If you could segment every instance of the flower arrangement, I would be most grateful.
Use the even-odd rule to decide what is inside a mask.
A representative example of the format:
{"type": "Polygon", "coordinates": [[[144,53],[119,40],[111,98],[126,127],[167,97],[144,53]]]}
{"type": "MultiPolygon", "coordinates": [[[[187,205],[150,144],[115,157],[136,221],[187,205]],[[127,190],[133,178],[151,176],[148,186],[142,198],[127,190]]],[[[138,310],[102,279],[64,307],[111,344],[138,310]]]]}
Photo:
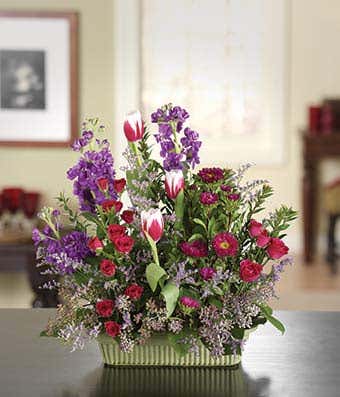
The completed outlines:
{"type": "Polygon", "coordinates": [[[73,344],[73,349],[82,348],[86,340],[104,333],[117,342],[122,352],[132,352],[135,345],[144,344],[155,333],[167,333],[169,341],[179,355],[197,351],[198,344],[203,344],[214,357],[241,352],[245,331],[268,321],[283,332],[285,327],[274,316],[267,302],[275,296],[275,285],[286,265],[291,263],[284,240],[285,231],[296,216],[296,212],[284,205],[260,221],[254,219],[264,208],[265,200],[274,192],[265,180],[243,182],[243,177],[250,165],[245,165],[236,170],[213,167],[193,171],[199,163],[200,142],[198,133],[185,126],[189,115],[185,109],[167,104],[151,115],[151,120],[158,128],[154,137],[160,148],[161,163],[153,159],[149,142],[152,137],[138,111],[128,115],[123,127],[128,146],[124,154],[128,164],[122,170],[125,178],[117,176],[108,142],[99,138],[105,129],[95,119],[84,123],[81,137],[71,147],[80,154],[79,162],[66,172],[79,203],[79,210],[73,210],[70,199],[61,194],[58,198],[59,209],[44,208],[39,215],[46,225],[42,231],[34,230],[33,235],[39,261],[46,271],[59,276],[56,282],[44,287],[57,288],[64,303],[59,306],[55,319],[50,320],[43,334],[58,337],[73,344]]]}

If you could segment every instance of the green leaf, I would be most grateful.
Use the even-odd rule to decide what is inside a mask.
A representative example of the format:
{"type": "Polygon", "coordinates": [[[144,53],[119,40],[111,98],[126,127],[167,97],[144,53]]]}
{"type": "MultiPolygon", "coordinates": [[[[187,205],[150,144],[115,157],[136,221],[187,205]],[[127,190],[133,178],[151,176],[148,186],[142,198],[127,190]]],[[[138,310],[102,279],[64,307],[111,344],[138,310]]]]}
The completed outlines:
{"type": "Polygon", "coordinates": [[[272,308],[266,305],[260,305],[261,312],[265,315],[265,314],[269,316],[270,316],[274,313],[273,312],[272,308]]]}
{"type": "Polygon", "coordinates": [[[146,277],[152,291],[154,292],[156,289],[159,281],[162,277],[166,275],[166,273],[164,269],[160,266],[154,263],[150,263],[146,268],[146,277]]]}
{"type": "Polygon", "coordinates": [[[244,336],[245,330],[241,328],[235,328],[231,330],[231,333],[233,337],[239,340],[243,340],[244,336]]]}
{"type": "Polygon", "coordinates": [[[215,306],[220,309],[222,309],[223,306],[221,301],[218,299],[214,297],[209,297],[208,301],[209,303],[210,304],[215,306]]]}
{"type": "Polygon", "coordinates": [[[102,259],[98,257],[90,256],[89,256],[85,258],[85,262],[91,265],[97,266],[98,265],[99,265],[102,259]]]}
{"type": "Polygon", "coordinates": [[[92,213],[88,212],[82,212],[82,216],[89,221],[98,225],[99,224],[100,224],[98,220],[92,213]]]}
{"type": "Polygon", "coordinates": [[[47,337],[50,335],[48,335],[46,330],[44,330],[40,332],[40,337],[47,337]]]}
{"type": "Polygon", "coordinates": [[[199,233],[197,233],[193,234],[189,239],[188,242],[191,242],[197,240],[204,240],[204,239],[203,235],[199,233]]]}
{"type": "Polygon", "coordinates": [[[90,278],[90,276],[89,274],[85,274],[83,271],[77,270],[73,275],[75,281],[78,285],[87,284],[90,278]]]}
{"type": "Polygon", "coordinates": [[[266,316],[266,319],[276,328],[283,334],[285,333],[285,328],[283,324],[276,318],[272,316],[266,316]]]}
{"type": "Polygon", "coordinates": [[[266,319],[276,328],[277,328],[283,335],[285,331],[285,328],[283,324],[276,318],[272,316],[272,309],[268,306],[262,305],[261,307],[260,305],[261,311],[261,312],[266,319]]]}
{"type": "Polygon", "coordinates": [[[205,231],[206,229],[207,231],[207,228],[205,224],[201,219],[195,218],[194,217],[193,222],[203,227],[205,231]]]}
{"type": "Polygon", "coordinates": [[[184,330],[177,334],[169,333],[168,335],[168,339],[170,343],[170,344],[177,354],[181,357],[185,356],[189,351],[190,347],[190,344],[181,342],[180,341],[186,337],[190,335],[190,331],[186,330],[184,330]]]}
{"type": "Polygon", "coordinates": [[[161,293],[164,297],[166,303],[167,313],[167,317],[169,318],[175,309],[179,295],[179,289],[174,283],[170,282],[168,282],[163,288],[161,292],[161,293]]]}
{"type": "Polygon", "coordinates": [[[208,235],[211,237],[214,233],[214,232],[216,225],[216,221],[214,217],[211,217],[208,224],[208,235]]]}

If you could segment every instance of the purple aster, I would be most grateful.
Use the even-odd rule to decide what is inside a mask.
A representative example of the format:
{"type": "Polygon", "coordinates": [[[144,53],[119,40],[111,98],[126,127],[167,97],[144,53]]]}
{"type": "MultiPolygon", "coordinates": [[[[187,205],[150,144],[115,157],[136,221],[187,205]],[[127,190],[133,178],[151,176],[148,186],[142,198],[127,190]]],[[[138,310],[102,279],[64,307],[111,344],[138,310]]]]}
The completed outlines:
{"type": "Polygon", "coordinates": [[[98,151],[86,151],[79,160],[77,164],[68,170],[67,175],[69,180],[74,180],[73,189],[74,194],[78,197],[80,208],[83,211],[87,211],[94,212],[95,206],[97,204],[102,204],[107,198],[99,188],[97,182],[101,178],[106,178],[108,181],[108,193],[111,199],[117,199],[114,189],[114,179],[115,173],[113,165],[113,158],[108,146],[108,145],[98,151]]]}

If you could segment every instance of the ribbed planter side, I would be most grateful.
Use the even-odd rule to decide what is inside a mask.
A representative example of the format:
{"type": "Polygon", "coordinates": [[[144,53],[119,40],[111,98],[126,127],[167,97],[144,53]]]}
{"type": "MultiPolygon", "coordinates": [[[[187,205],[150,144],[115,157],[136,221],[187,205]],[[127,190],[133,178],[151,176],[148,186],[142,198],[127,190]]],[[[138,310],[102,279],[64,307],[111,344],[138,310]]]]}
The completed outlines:
{"type": "MultiPolygon", "coordinates": [[[[178,355],[168,342],[166,334],[152,337],[148,343],[144,345],[136,345],[131,353],[123,353],[114,339],[106,335],[99,335],[98,340],[99,346],[102,354],[104,363],[108,365],[121,366],[161,366],[206,367],[234,366],[241,362],[241,355],[226,355],[221,357],[215,358],[210,354],[209,350],[200,344],[198,355],[189,353],[182,357],[178,355]]],[[[245,334],[245,339],[247,339],[251,330],[247,330],[245,334]]]]}

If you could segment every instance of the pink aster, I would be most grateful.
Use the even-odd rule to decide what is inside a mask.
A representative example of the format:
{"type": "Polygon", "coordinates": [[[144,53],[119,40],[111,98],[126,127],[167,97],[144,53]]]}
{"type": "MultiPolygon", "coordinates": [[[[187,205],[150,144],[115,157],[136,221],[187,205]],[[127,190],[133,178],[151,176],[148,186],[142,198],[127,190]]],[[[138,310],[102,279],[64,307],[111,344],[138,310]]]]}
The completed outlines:
{"type": "Polygon", "coordinates": [[[199,270],[200,275],[203,279],[207,281],[212,279],[216,272],[216,270],[214,268],[210,267],[204,267],[199,270]]]}
{"type": "Polygon", "coordinates": [[[205,242],[201,240],[196,240],[192,242],[183,242],[180,244],[180,248],[183,253],[188,256],[193,257],[206,257],[208,253],[208,251],[207,246],[205,242]]]}
{"type": "Polygon", "coordinates": [[[189,308],[195,309],[200,307],[200,303],[196,300],[190,297],[186,296],[182,296],[180,299],[180,303],[184,306],[185,306],[189,308]]]}
{"type": "Polygon", "coordinates": [[[215,204],[218,200],[218,194],[209,192],[202,192],[200,196],[200,202],[205,205],[210,205],[215,204]]]}
{"type": "Polygon", "coordinates": [[[215,251],[217,255],[221,257],[228,256],[234,256],[237,254],[238,250],[238,242],[234,235],[228,232],[224,232],[217,234],[214,238],[212,244],[215,251]]]}
{"type": "Polygon", "coordinates": [[[213,167],[211,168],[204,168],[199,171],[198,174],[202,181],[206,183],[212,183],[220,180],[224,178],[224,173],[222,169],[221,168],[213,167]]]}

